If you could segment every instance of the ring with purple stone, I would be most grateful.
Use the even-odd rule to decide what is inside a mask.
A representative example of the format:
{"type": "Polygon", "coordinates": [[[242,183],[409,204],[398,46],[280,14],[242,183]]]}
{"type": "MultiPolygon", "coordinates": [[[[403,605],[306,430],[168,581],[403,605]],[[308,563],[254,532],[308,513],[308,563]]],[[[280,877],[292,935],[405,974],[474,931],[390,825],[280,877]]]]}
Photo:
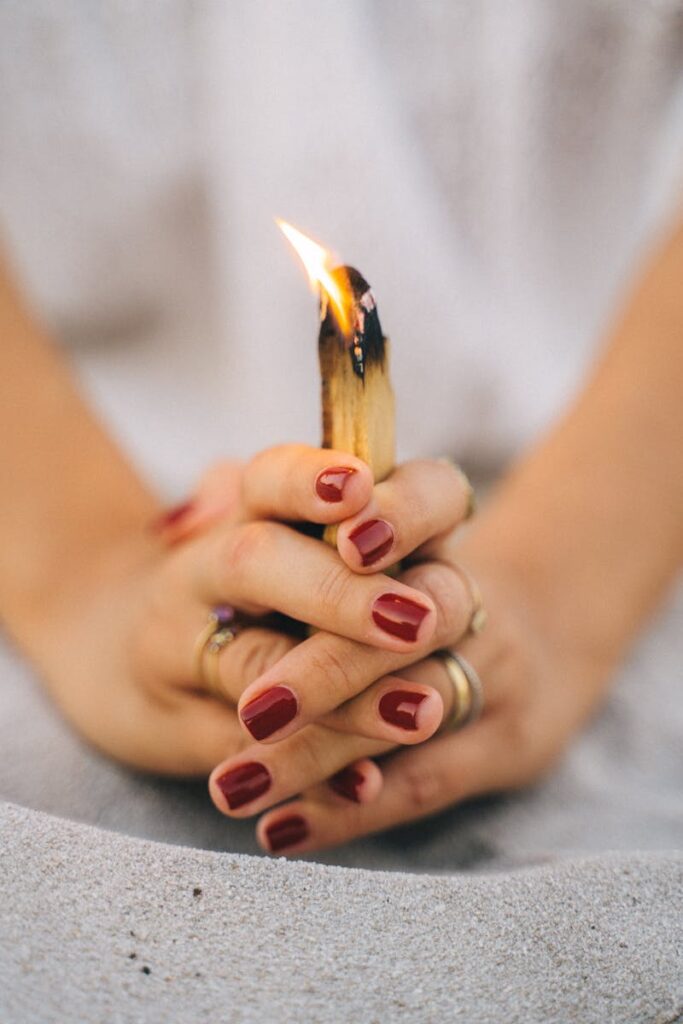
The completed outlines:
{"type": "Polygon", "coordinates": [[[221,689],[218,660],[222,649],[233,641],[240,631],[241,626],[236,609],[226,603],[214,607],[210,610],[207,622],[197,638],[194,649],[195,678],[214,696],[225,701],[225,696],[221,689]]]}

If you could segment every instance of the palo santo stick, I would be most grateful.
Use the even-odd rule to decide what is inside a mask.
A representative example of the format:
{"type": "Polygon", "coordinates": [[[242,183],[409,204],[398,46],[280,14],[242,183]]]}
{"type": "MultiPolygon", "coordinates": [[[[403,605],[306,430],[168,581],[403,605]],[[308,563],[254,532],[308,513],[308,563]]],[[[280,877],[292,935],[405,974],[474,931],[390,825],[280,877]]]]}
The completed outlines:
{"type": "MultiPolygon", "coordinates": [[[[320,284],[320,312],[319,353],[322,387],[323,447],[350,452],[365,461],[372,470],[375,482],[385,479],[393,469],[395,460],[395,433],[394,398],[389,375],[389,342],[383,335],[372,290],[359,272],[351,267],[340,267],[328,273],[337,290],[338,302],[333,302],[324,284],[320,284]],[[339,311],[339,299],[344,309],[339,311]]],[[[333,525],[325,528],[324,539],[335,547],[337,527],[333,525]]]]}
{"type": "MultiPolygon", "coordinates": [[[[389,377],[389,342],[383,335],[373,293],[362,275],[354,268],[342,266],[330,271],[330,253],[284,220],[277,219],[277,223],[303,262],[311,283],[318,291],[320,302],[319,356],[322,382],[323,447],[352,453],[370,465],[376,483],[385,479],[394,467],[395,447],[394,399],[389,377]]],[[[336,526],[327,526],[323,539],[336,547],[336,526]]]]}

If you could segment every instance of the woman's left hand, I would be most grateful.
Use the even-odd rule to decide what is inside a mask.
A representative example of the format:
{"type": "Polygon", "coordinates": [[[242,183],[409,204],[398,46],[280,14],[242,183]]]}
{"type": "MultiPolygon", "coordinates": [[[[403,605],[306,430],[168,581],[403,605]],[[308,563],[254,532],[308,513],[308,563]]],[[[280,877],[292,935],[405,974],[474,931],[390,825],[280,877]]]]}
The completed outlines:
{"type": "MultiPolygon", "coordinates": [[[[417,540],[416,556],[400,579],[429,595],[438,609],[438,628],[425,655],[440,648],[453,647],[474,666],[483,684],[485,704],[481,718],[457,733],[445,728],[421,744],[391,752],[388,743],[377,742],[377,729],[369,730],[366,750],[328,783],[321,778],[297,799],[267,812],[260,819],[256,832],[262,847],[274,853],[298,853],[335,845],[432,814],[464,799],[487,792],[517,788],[539,777],[555,760],[599,699],[602,688],[588,665],[585,672],[554,649],[541,608],[551,597],[533,592],[532,582],[507,571],[504,558],[496,559],[496,539],[505,535],[493,499],[483,519],[470,526],[462,542],[454,530],[439,534],[429,514],[429,480],[443,479],[443,467],[422,462],[407,465],[374,491],[373,506],[341,526],[338,546],[346,562],[360,572],[384,569],[397,554],[406,558],[408,539],[417,540]],[[358,519],[379,518],[391,524],[395,540],[390,550],[365,567],[349,536],[359,529],[358,519]],[[482,634],[463,638],[472,610],[472,599],[458,566],[463,566],[481,587],[489,618],[482,634]]],[[[400,678],[436,689],[442,696],[444,724],[451,717],[455,700],[453,686],[440,658],[426,656],[418,664],[408,665],[409,656],[376,650],[330,634],[318,634],[290,652],[244,692],[241,705],[272,686],[295,681],[304,713],[300,721],[359,734],[361,724],[381,719],[379,704],[384,694],[400,690],[400,678]],[[311,660],[309,645],[316,644],[320,676],[301,678],[296,665],[311,660]]],[[[274,780],[288,777],[288,740],[252,747],[239,760],[264,756],[274,780]]],[[[213,770],[210,789],[218,808],[229,813],[218,783],[224,773],[240,767],[234,757],[213,770]]],[[[271,798],[241,813],[254,813],[288,796],[275,784],[271,798]]],[[[315,779],[316,765],[311,764],[310,776],[315,779]]]]}

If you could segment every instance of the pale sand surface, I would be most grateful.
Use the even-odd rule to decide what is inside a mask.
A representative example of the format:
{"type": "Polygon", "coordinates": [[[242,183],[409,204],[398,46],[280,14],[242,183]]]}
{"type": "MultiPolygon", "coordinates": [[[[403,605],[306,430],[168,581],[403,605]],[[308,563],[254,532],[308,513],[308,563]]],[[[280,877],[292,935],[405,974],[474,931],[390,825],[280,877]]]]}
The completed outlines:
{"type": "Polygon", "coordinates": [[[231,1021],[412,1022],[456,1020],[513,1024],[670,1022],[683,1012],[683,855],[683,743],[680,650],[682,601],[678,594],[625,666],[609,703],[548,780],[524,793],[456,809],[428,822],[315,856],[317,863],[278,861],[257,855],[251,822],[231,822],[214,812],[203,785],[163,782],[126,771],[93,753],[64,725],[24,665],[5,652],[0,669],[0,794],[7,802],[0,805],[0,1021],[4,1024],[231,1021]]]}
{"type": "Polygon", "coordinates": [[[138,1021],[324,1022],[463,1021],[491,1024],[669,1022],[680,1018],[683,926],[677,907],[683,882],[683,857],[661,855],[613,855],[502,874],[439,877],[347,869],[185,849],[129,838],[6,805],[1,811],[3,880],[2,976],[0,1018],[5,1022],[138,1021]]]}

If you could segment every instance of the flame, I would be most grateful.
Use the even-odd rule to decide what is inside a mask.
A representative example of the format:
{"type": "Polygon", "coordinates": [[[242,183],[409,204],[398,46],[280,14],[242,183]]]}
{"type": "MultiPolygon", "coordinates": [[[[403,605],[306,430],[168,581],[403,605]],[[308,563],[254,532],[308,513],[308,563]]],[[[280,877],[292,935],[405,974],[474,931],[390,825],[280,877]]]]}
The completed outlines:
{"type": "Polygon", "coordinates": [[[311,285],[316,292],[322,287],[328,297],[333,308],[340,328],[345,335],[350,334],[351,322],[350,312],[354,303],[350,289],[344,289],[330,273],[330,264],[332,260],[332,254],[300,231],[281,219],[276,218],[276,222],[300,258],[308,275],[311,285]]]}

